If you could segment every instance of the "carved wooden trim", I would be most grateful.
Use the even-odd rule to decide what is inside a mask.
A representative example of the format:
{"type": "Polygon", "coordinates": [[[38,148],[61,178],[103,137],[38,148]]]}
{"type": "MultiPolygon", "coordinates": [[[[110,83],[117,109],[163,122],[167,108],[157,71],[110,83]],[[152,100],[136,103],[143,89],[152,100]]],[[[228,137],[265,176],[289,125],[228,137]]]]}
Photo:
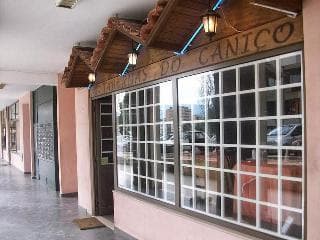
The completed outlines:
{"type": "Polygon", "coordinates": [[[278,48],[298,43],[303,42],[303,32],[302,15],[294,19],[286,17],[244,32],[236,34],[226,38],[215,41],[198,48],[191,50],[185,55],[172,57],[133,71],[122,77],[117,77],[109,80],[107,79],[94,87],[91,92],[91,96],[95,97],[130,87],[147,82],[179,74],[201,68],[210,66],[227,61],[256,54],[278,48]]]}

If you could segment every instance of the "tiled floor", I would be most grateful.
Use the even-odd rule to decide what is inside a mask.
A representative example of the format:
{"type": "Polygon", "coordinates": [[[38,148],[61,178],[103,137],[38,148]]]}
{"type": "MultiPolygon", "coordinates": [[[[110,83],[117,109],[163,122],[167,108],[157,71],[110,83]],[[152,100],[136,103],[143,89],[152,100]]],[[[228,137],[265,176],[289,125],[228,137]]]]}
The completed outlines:
{"type": "Polygon", "coordinates": [[[36,180],[30,179],[30,175],[25,175],[13,167],[9,166],[5,166],[4,162],[0,161],[0,240],[66,240],[126,240],[123,236],[119,236],[109,229],[105,228],[91,230],[81,231],[72,223],[73,219],[81,215],[78,209],[76,198],[60,198],[57,193],[47,188],[36,180]]]}

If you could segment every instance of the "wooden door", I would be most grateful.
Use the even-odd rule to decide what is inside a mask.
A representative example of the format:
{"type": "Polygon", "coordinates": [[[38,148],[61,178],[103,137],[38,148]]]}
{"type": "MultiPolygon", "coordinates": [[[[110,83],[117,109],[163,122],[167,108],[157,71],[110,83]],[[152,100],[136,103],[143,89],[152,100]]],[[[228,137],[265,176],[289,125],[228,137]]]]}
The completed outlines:
{"type": "Polygon", "coordinates": [[[95,182],[96,215],[113,215],[113,199],[114,179],[113,145],[112,102],[112,96],[109,96],[102,99],[96,100],[94,104],[95,122],[96,126],[95,127],[95,182]]]}

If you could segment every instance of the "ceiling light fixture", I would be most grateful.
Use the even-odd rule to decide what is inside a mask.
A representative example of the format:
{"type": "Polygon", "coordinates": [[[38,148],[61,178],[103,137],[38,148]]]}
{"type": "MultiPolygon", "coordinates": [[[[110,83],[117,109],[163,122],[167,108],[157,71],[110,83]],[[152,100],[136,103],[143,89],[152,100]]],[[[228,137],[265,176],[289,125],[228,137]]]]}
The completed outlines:
{"type": "Polygon", "coordinates": [[[70,9],[74,8],[79,0],[56,0],[56,7],[61,7],[70,9]]]}
{"type": "Polygon", "coordinates": [[[218,18],[219,20],[220,16],[216,11],[211,8],[210,0],[208,0],[208,6],[209,6],[207,11],[202,17],[202,25],[203,23],[205,33],[210,37],[210,39],[216,34],[217,30],[218,22],[218,18]]]}
{"type": "Polygon", "coordinates": [[[134,43],[132,39],[132,48],[131,53],[128,54],[128,59],[129,59],[128,61],[130,65],[135,65],[137,64],[137,60],[138,56],[137,57],[137,52],[134,47],[134,43]]]}
{"type": "Polygon", "coordinates": [[[89,73],[88,78],[89,81],[88,88],[90,90],[94,84],[96,80],[96,77],[94,73],[89,73]]]}

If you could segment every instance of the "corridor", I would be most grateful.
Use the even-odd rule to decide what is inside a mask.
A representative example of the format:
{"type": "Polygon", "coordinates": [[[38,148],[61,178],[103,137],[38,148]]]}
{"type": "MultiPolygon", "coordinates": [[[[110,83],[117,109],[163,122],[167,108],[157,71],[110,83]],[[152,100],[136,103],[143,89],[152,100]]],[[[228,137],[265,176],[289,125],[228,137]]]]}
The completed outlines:
{"type": "Polygon", "coordinates": [[[30,179],[30,175],[24,175],[12,166],[8,166],[6,162],[0,161],[0,232],[1,240],[94,240],[125,240],[124,236],[118,236],[107,228],[103,228],[83,231],[79,230],[71,221],[81,215],[79,211],[76,198],[60,198],[57,193],[47,188],[36,180],[30,179]]]}

